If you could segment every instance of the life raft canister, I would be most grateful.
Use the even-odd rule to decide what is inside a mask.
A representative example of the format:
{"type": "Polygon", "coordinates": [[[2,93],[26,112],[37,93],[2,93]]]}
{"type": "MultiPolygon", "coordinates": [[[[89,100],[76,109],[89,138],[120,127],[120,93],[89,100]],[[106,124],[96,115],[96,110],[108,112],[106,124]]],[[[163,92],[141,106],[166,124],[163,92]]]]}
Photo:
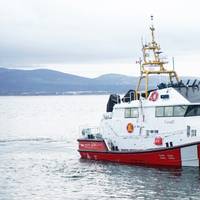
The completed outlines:
{"type": "Polygon", "coordinates": [[[127,129],[128,133],[132,133],[134,130],[134,125],[132,123],[128,123],[127,125],[127,129]]]}
{"type": "Polygon", "coordinates": [[[157,91],[153,91],[155,92],[152,92],[149,98],[150,101],[156,101],[157,100],[159,95],[157,91]]]}
{"type": "Polygon", "coordinates": [[[159,136],[155,138],[154,143],[156,145],[162,145],[163,144],[163,140],[162,137],[159,136]]]}

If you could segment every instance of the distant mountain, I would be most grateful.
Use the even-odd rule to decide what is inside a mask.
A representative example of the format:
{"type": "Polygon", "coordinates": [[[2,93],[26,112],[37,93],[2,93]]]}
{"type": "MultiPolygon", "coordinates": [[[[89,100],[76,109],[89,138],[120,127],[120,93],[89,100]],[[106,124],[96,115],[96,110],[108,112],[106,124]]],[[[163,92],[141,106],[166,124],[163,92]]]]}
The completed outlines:
{"type": "MultiPolygon", "coordinates": [[[[113,92],[121,93],[125,93],[127,90],[135,88],[139,77],[134,77],[117,74],[108,74],[97,77],[92,79],[60,72],[52,70],[45,69],[29,70],[25,70],[0,68],[0,95],[30,95],[65,94],[100,93],[115,93],[113,92]]],[[[150,87],[155,87],[159,82],[164,81],[164,77],[159,78],[155,76],[150,78],[150,87]]]]}
{"type": "Polygon", "coordinates": [[[107,75],[103,75],[98,77],[94,79],[96,82],[97,83],[103,84],[103,83],[107,85],[135,85],[138,79],[137,77],[128,76],[124,75],[116,74],[105,74],[107,75]]]}

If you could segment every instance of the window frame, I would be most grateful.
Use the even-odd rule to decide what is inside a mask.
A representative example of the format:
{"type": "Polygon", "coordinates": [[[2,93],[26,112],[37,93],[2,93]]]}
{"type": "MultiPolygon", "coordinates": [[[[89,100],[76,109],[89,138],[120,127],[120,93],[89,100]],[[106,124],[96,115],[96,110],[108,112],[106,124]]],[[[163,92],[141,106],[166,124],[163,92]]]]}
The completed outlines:
{"type": "Polygon", "coordinates": [[[124,118],[139,118],[139,111],[138,107],[129,107],[129,108],[125,108],[124,111],[124,118]],[[135,109],[137,112],[137,116],[135,115],[133,115],[133,111],[131,111],[135,109]],[[129,110],[130,115],[128,116],[126,115],[126,111],[129,109],[130,111],[129,110]]]}
{"type": "MultiPolygon", "coordinates": [[[[199,118],[200,115],[200,111],[197,110],[199,110],[200,110],[200,105],[198,103],[197,105],[195,104],[193,105],[188,105],[188,107],[185,114],[185,117],[197,117],[198,116],[199,118]],[[194,110],[195,114],[194,112],[194,115],[188,115],[189,109],[192,109],[190,108],[193,107],[193,109],[196,109],[196,111],[194,110]],[[198,111],[199,112],[199,113],[198,115],[198,111]]],[[[192,110],[190,110],[190,111],[191,111],[192,110]]]]}
{"type": "Polygon", "coordinates": [[[174,106],[164,106],[164,117],[173,117],[174,115],[174,106]],[[172,108],[171,112],[172,110],[172,114],[170,115],[166,115],[166,109],[168,108],[172,108]]]}
{"type": "MultiPolygon", "coordinates": [[[[200,115],[194,115],[188,116],[186,115],[188,110],[189,106],[194,106],[194,105],[172,105],[174,106],[170,105],[166,105],[168,106],[156,106],[155,109],[155,116],[156,118],[165,117],[163,118],[169,117],[167,118],[172,117],[187,117],[196,116],[200,116],[200,115]],[[175,107],[179,107],[180,106],[185,106],[186,108],[185,113],[182,115],[175,115],[175,107]],[[172,115],[166,116],[166,110],[165,112],[166,107],[172,107],[173,109],[173,111],[172,115]],[[161,116],[157,115],[157,108],[163,108],[163,116],[161,116]]],[[[200,109],[200,105],[196,105],[195,106],[199,106],[198,109],[200,109]]]]}
{"type": "Polygon", "coordinates": [[[186,111],[187,113],[188,106],[186,105],[175,105],[177,106],[173,106],[173,116],[176,117],[185,117],[186,111]],[[175,114],[175,108],[177,108],[178,107],[187,107],[185,109],[185,113],[183,115],[179,115],[175,114]]]}
{"type": "Polygon", "coordinates": [[[164,107],[165,106],[157,106],[155,110],[155,117],[165,117],[164,114],[165,114],[164,107]],[[157,107],[158,109],[162,108],[162,111],[163,115],[157,115],[157,107]]]}

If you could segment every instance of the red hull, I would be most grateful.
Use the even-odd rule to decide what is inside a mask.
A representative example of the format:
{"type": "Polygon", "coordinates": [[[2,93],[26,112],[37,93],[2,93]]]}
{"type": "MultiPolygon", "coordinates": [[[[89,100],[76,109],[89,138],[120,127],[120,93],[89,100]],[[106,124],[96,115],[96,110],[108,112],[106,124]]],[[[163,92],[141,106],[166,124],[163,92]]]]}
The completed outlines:
{"type": "Polygon", "coordinates": [[[86,159],[97,160],[115,162],[127,164],[140,165],[161,166],[181,167],[183,165],[183,161],[181,159],[183,153],[180,148],[187,148],[188,146],[193,148],[195,146],[197,153],[197,166],[199,166],[200,154],[200,144],[193,144],[185,146],[165,149],[147,151],[129,152],[112,151],[108,151],[104,141],[102,140],[97,141],[85,140],[78,140],[79,142],[79,150],[81,157],[81,158],[86,159]],[[93,149],[92,148],[93,145],[95,147],[95,143],[97,147],[101,146],[101,150],[93,149]],[[89,149],[86,148],[88,145],[89,149]],[[80,144],[85,144],[83,145],[80,144]],[[82,146],[83,148],[80,147],[82,146]]]}

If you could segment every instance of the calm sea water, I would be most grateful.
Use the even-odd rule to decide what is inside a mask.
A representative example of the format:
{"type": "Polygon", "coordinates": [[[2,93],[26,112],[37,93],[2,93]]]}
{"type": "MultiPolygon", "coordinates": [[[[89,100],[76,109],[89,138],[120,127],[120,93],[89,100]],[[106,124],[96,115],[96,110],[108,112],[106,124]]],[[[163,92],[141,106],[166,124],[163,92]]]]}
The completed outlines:
{"type": "Polygon", "coordinates": [[[37,96],[35,97],[0,97],[0,200],[51,200],[64,200],[73,199],[82,200],[91,199],[175,199],[200,199],[200,172],[199,168],[168,169],[160,168],[153,168],[123,165],[108,163],[88,161],[81,160],[77,151],[77,140],[79,129],[79,125],[90,123],[94,124],[98,123],[105,108],[108,96],[37,96]]]}

